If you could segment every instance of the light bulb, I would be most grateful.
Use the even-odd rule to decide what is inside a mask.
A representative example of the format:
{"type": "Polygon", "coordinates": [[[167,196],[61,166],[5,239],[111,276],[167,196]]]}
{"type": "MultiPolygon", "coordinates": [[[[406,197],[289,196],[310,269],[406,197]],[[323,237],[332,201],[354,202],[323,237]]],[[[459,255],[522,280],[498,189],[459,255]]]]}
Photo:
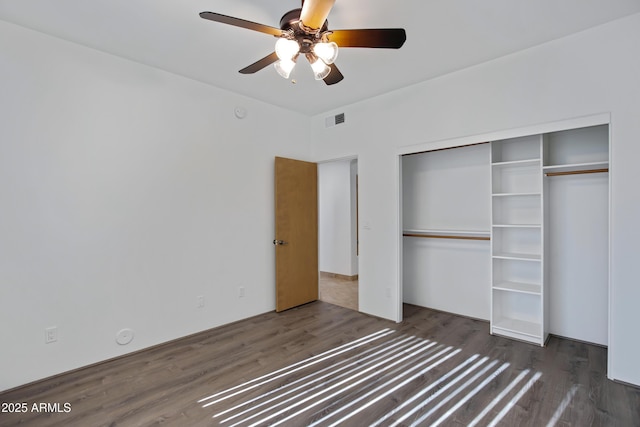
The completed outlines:
{"type": "Polygon", "coordinates": [[[338,55],[338,45],[334,42],[330,42],[326,43],[322,42],[314,45],[313,52],[320,58],[328,65],[334,63],[338,55]]]}
{"type": "Polygon", "coordinates": [[[280,60],[287,60],[291,61],[298,53],[300,49],[300,47],[297,41],[281,37],[277,41],[275,46],[275,50],[277,55],[280,60]]]}
{"type": "Polygon", "coordinates": [[[311,67],[314,73],[315,80],[322,80],[330,74],[331,68],[320,59],[316,58],[315,62],[311,62],[311,58],[310,61],[311,67]]]}
{"type": "Polygon", "coordinates": [[[274,66],[279,75],[286,79],[288,79],[292,71],[296,64],[295,61],[291,60],[278,60],[278,61],[274,63],[274,66]]]}

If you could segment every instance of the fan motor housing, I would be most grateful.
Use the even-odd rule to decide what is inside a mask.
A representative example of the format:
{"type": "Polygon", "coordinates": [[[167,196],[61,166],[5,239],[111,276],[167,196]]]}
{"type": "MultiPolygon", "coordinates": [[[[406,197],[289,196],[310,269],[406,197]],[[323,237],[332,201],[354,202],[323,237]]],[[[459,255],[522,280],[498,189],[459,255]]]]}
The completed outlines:
{"type": "Polygon", "coordinates": [[[314,44],[320,41],[322,34],[328,30],[328,21],[325,21],[321,29],[317,30],[306,28],[300,20],[301,10],[303,10],[299,8],[290,11],[284,14],[280,21],[280,28],[284,31],[289,33],[291,38],[297,41],[300,47],[300,54],[307,54],[312,53],[314,44]]]}
{"type": "MultiPolygon", "coordinates": [[[[307,34],[298,24],[300,21],[300,17],[302,9],[298,8],[299,9],[294,9],[288,12],[283,15],[280,21],[280,28],[285,31],[293,30],[296,35],[299,33],[307,34]]],[[[318,32],[321,33],[327,31],[328,27],[328,21],[325,21],[322,27],[318,32]]]]}

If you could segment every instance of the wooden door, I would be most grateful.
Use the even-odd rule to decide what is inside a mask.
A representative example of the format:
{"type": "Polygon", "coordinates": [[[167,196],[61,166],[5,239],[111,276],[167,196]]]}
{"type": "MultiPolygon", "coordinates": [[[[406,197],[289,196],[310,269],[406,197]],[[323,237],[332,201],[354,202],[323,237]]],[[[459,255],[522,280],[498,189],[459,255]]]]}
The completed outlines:
{"type": "Polygon", "coordinates": [[[313,163],[276,157],[275,162],[275,238],[274,242],[276,253],[276,311],[280,312],[318,299],[318,211],[317,188],[317,165],[313,163]]]}

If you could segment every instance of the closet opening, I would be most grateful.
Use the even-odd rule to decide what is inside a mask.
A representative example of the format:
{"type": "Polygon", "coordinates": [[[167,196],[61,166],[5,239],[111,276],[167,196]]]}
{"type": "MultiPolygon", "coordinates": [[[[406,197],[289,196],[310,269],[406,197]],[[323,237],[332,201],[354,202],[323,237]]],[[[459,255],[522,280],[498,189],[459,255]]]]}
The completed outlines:
{"type": "Polygon", "coordinates": [[[522,130],[494,134],[487,138],[490,142],[409,153],[400,156],[401,280],[402,302],[488,321],[488,333],[544,346],[550,335],[606,346],[609,342],[609,208],[610,204],[609,153],[609,125],[599,117],[596,123],[581,122],[581,126],[566,126],[556,123],[543,130],[538,126],[535,133],[522,130]]]}
{"type": "Polygon", "coordinates": [[[424,152],[402,156],[401,162],[402,204],[403,303],[421,306],[488,321],[490,313],[490,295],[486,286],[489,279],[490,220],[489,175],[488,167],[490,144],[485,143],[448,149],[424,152]]]}

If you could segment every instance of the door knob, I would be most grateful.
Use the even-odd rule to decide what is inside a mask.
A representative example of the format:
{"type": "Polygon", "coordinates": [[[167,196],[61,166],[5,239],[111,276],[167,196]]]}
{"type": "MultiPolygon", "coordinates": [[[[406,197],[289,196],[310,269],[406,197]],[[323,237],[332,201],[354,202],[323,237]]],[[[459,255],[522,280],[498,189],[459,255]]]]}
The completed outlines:
{"type": "Polygon", "coordinates": [[[273,240],[273,244],[276,245],[286,245],[287,243],[286,241],[280,240],[273,240]]]}

